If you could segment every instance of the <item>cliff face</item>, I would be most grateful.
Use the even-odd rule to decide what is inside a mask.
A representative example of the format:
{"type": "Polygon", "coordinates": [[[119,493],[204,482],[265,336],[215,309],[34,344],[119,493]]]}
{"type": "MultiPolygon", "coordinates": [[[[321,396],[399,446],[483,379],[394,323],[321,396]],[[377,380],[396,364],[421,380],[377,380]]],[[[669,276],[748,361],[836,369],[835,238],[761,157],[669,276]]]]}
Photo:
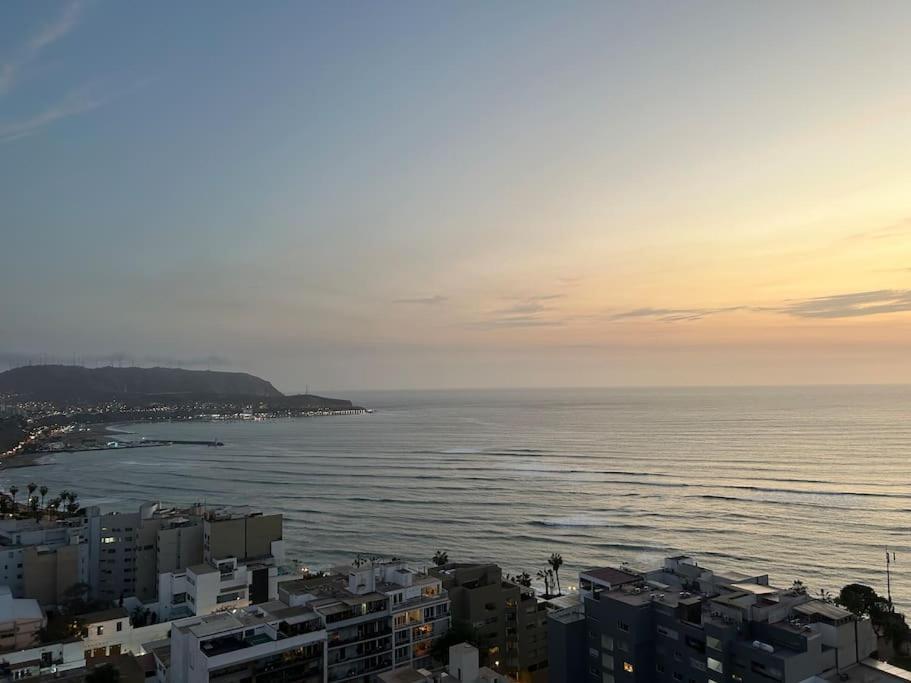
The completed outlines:
{"type": "Polygon", "coordinates": [[[186,396],[202,398],[235,397],[283,398],[283,394],[267,381],[247,373],[211,371],[201,371],[167,368],[117,368],[113,367],[91,368],[57,365],[24,366],[0,373],[0,392],[40,401],[59,403],[91,403],[113,399],[148,399],[186,396]]]}

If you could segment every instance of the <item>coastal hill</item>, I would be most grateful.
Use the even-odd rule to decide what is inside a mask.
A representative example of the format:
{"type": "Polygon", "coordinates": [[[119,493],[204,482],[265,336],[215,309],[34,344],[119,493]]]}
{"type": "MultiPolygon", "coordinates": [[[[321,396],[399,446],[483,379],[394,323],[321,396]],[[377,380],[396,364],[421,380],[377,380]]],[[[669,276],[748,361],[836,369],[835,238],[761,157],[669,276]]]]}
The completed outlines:
{"type": "Polygon", "coordinates": [[[34,365],[19,367],[0,373],[0,394],[13,395],[21,400],[44,401],[60,405],[95,405],[108,401],[118,401],[134,405],[146,405],[158,402],[179,403],[210,401],[265,404],[281,409],[300,409],[308,407],[334,409],[344,409],[352,407],[351,401],[306,395],[287,396],[280,392],[268,381],[247,373],[168,368],[110,367],[91,368],[65,365],[34,365]]]}

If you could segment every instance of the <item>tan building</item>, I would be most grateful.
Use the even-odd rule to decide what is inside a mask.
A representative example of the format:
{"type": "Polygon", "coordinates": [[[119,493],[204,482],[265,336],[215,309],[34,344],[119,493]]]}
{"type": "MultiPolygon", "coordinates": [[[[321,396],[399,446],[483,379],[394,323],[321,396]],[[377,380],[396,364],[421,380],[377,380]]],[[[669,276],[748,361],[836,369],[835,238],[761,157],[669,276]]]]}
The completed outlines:
{"type": "Polygon", "coordinates": [[[501,568],[494,564],[449,564],[437,570],[450,597],[453,623],[465,623],[477,632],[481,664],[521,680],[538,682],[546,680],[547,658],[547,625],[545,604],[535,597],[534,591],[504,580],[501,568]]]}
{"type": "Polygon", "coordinates": [[[218,560],[232,557],[241,560],[250,560],[269,557],[283,558],[282,514],[265,515],[258,513],[234,513],[230,511],[212,511],[207,513],[204,519],[203,534],[204,561],[210,563],[218,560]]]}
{"type": "Polygon", "coordinates": [[[67,545],[54,548],[46,546],[29,546],[23,550],[24,586],[23,596],[37,600],[43,605],[59,605],[67,599],[67,593],[76,583],[80,583],[80,577],[84,572],[84,548],[78,545],[67,545]]]}
{"type": "Polygon", "coordinates": [[[48,606],[58,604],[63,600],[68,589],[76,583],[87,583],[89,579],[89,545],[86,535],[86,525],[83,519],[72,518],[64,520],[42,519],[12,519],[0,520],[0,585],[7,585],[14,598],[33,598],[48,606]]]}
{"type": "Polygon", "coordinates": [[[8,652],[31,648],[38,644],[40,631],[46,624],[46,619],[36,599],[20,599],[14,598],[8,586],[0,586],[0,651],[8,652]]]}

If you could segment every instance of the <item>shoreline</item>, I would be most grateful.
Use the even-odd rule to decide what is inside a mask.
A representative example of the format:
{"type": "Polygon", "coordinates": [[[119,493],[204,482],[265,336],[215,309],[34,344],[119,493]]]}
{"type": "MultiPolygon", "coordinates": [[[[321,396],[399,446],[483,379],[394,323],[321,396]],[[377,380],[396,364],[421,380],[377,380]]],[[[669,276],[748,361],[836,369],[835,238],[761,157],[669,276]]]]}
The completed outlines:
{"type": "MultiPolygon", "coordinates": [[[[362,408],[313,411],[298,415],[284,415],[249,417],[230,415],[195,416],[184,419],[174,419],[173,417],[149,418],[126,422],[116,422],[108,424],[104,422],[85,423],[85,434],[103,437],[107,435],[137,435],[138,431],[127,428],[135,425],[146,424],[193,422],[260,422],[279,419],[296,419],[344,415],[358,415],[371,414],[373,410],[362,408]]],[[[224,443],[217,440],[193,440],[161,438],[148,440],[143,437],[139,440],[108,442],[104,444],[22,453],[18,453],[0,460],[0,472],[5,470],[50,465],[56,461],[41,462],[41,458],[46,458],[65,453],[71,454],[76,453],[155,447],[167,447],[173,445],[195,445],[211,447],[222,447],[224,443]],[[119,445],[109,445],[115,442],[119,445]]]]}

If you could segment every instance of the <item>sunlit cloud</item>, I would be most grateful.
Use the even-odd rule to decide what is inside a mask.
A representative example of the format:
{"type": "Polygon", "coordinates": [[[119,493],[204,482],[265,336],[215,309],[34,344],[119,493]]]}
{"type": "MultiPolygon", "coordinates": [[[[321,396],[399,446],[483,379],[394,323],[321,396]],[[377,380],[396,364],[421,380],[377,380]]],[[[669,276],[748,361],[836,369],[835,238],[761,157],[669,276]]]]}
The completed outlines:
{"type": "Polygon", "coordinates": [[[874,291],[850,293],[820,297],[785,303],[778,311],[792,316],[806,318],[845,318],[904,312],[911,311],[911,290],[878,290],[874,291]]]}
{"type": "Polygon", "coordinates": [[[634,309],[612,315],[610,319],[617,321],[641,318],[646,319],[653,319],[665,322],[696,321],[708,316],[745,310],[746,306],[731,306],[716,308],[658,308],[646,307],[634,309]]]}

